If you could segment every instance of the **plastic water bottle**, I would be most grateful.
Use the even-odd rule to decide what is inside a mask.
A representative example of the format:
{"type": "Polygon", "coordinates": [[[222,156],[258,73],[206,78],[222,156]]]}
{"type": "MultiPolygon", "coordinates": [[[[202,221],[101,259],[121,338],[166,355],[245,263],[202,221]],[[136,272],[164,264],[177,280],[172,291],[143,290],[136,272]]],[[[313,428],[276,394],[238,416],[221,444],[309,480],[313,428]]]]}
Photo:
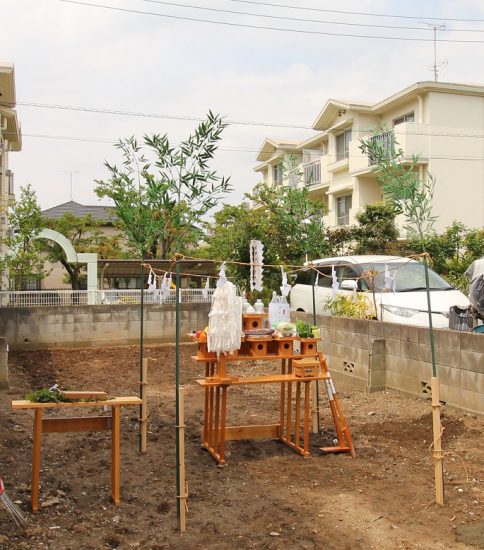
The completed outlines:
{"type": "Polygon", "coordinates": [[[290,320],[290,307],[285,296],[281,296],[279,300],[279,321],[285,322],[289,322],[290,320]]]}
{"type": "Polygon", "coordinates": [[[269,316],[269,325],[272,326],[276,323],[280,321],[279,316],[279,298],[275,291],[273,291],[273,293],[271,301],[269,304],[269,308],[268,312],[269,316]]]}

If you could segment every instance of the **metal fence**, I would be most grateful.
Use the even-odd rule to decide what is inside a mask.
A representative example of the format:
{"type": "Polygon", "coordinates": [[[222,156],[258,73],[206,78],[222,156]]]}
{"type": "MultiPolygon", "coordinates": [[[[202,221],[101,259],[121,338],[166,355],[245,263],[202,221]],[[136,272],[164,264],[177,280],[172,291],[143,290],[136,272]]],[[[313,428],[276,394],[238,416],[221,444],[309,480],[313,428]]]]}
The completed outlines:
{"type": "MultiPolygon", "coordinates": [[[[121,290],[115,289],[84,291],[61,290],[25,291],[0,291],[0,307],[6,308],[68,306],[140,304],[141,300],[141,289],[131,289],[121,290]]],[[[204,303],[211,302],[212,296],[215,289],[180,289],[180,302],[185,303],[204,303]]],[[[175,303],[176,291],[171,288],[169,296],[163,296],[160,290],[144,291],[144,303],[151,304],[175,303]]]]}

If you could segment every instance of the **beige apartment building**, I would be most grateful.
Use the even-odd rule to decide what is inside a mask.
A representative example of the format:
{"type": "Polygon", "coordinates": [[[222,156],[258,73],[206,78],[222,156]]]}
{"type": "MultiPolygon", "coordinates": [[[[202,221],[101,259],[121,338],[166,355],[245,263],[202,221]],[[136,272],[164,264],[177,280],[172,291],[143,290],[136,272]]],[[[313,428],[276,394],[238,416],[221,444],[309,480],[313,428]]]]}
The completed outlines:
{"type": "Polygon", "coordinates": [[[433,214],[438,217],[435,229],[441,231],[456,219],[471,227],[484,227],[484,86],[429,81],[416,83],[375,104],[357,103],[331,99],[327,101],[313,124],[316,135],[303,142],[284,142],[266,139],[259,150],[255,170],[268,185],[283,185],[307,186],[312,197],[323,199],[329,209],[324,221],[331,227],[353,223],[358,209],[383,198],[371,161],[360,149],[360,138],[368,138],[390,144],[395,141],[404,152],[404,161],[409,162],[414,155],[418,156],[418,168],[423,182],[429,172],[435,180],[435,190],[433,200],[433,214]]]}
{"type": "MultiPolygon", "coordinates": [[[[8,234],[8,218],[7,214],[9,205],[14,199],[14,187],[13,174],[9,167],[9,153],[12,151],[21,151],[22,142],[20,126],[15,109],[16,102],[15,85],[15,77],[13,65],[0,62],[0,237],[3,238],[8,234]]],[[[0,244],[0,257],[5,254],[4,246],[0,244]]]]}

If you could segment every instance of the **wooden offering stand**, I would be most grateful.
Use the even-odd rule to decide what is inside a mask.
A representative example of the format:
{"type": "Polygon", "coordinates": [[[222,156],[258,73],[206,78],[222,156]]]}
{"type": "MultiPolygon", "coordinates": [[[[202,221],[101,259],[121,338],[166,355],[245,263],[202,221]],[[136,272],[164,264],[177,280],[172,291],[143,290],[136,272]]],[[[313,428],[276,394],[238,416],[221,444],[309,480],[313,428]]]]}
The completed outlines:
{"type": "MultiPolygon", "coordinates": [[[[12,407],[13,411],[22,410],[34,410],[31,502],[33,512],[38,512],[39,478],[41,455],[41,441],[43,433],[62,432],[86,432],[111,430],[111,454],[112,458],[111,471],[112,499],[117,507],[120,502],[120,414],[122,406],[138,406],[142,404],[142,400],[137,397],[114,397],[116,398],[93,401],[75,402],[59,402],[37,403],[24,400],[12,401],[12,407]],[[56,417],[44,418],[43,414],[46,409],[61,409],[77,407],[90,408],[103,407],[111,407],[111,416],[56,417]]],[[[72,393],[83,394],[81,398],[86,396],[86,392],[71,392],[70,398],[74,398],[72,393]]],[[[93,394],[99,392],[88,392],[91,399],[93,394]]]]}
{"type": "MultiPolygon", "coordinates": [[[[270,336],[252,337],[245,336],[241,342],[241,346],[237,353],[230,356],[220,355],[217,359],[216,354],[208,351],[206,342],[196,340],[198,344],[197,356],[193,360],[205,363],[205,378],[196,382],[205,389],[203,439],[202,444],[219,464],[225,464],[225,442],[232,440],[276,438],[303,456],[309,456],[309,441],[310,421],[315,422],[317,415],[317,405],[314,396],[311,410],[311,385],[319,379],[324,382],[339,444],[335,447],[321,448],[325,452],[348,452],[355,456],[352,440],[337,398],[335,389],[325,359],[317,350],[317,338],[279,337],[270,336]],[[252,384],[275,384],[279,386],[280,413],[278,423],[265,425],[237,426],[226,426],[228,387],[252,384]],[[228,374],[228,363],[242,361],[269,361],[280,360],[280,374],[260,375],[240,377],[228,374]],[[300,341],[301,353],[295,354],[294,348],[294,341],[300,341]]],[[[243,330],[261,329],[266,314],[243,314],[243,330]]]]}

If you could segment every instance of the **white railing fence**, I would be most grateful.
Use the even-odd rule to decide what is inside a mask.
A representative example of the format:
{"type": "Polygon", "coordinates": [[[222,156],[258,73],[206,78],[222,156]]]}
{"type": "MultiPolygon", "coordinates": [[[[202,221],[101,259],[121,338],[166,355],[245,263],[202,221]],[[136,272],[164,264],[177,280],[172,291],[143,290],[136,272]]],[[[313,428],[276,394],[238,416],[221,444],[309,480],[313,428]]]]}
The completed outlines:
{"type": "MultiPolygon", "coordinates": [[[[81,306],[90,305],[114,305],[137,304],[141,303],[141,289],[127,289],[123,290],[113,289],[89,291],[85,290],[80,291],[64,290],[24,291],[0,291],[0,307],[7,307],[12,308],[21,307],[81,306]]],[[[215,289],[180,289],[180,303],[210,303],[215,289]]],[[[160,304],[164,303],[175,304],[176,289],[171,289],[169,296],[163,297],[160,290],[144,291],[144,303],[149,304],[160,304]]]]}

